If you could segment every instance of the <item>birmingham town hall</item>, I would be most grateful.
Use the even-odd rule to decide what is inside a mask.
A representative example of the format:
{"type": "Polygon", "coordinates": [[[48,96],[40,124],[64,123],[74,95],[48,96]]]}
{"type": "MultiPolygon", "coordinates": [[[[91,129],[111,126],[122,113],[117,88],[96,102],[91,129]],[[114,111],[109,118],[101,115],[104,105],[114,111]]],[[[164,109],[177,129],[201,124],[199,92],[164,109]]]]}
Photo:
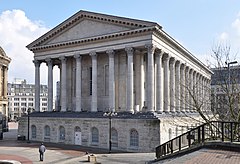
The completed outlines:
{"type": "MultiPolygon", "coordinates": [[[[193,87],[193,82],[198,82],[203,85],[209,86],[212,72],[186,49],[164,31],[161,26],[154,22],[133,19],[85,11],[81,10],[51,30],[28,45],[27,48],[34,53],[35,75],[35,111],[30,114],[30,140],[77,145],[107,149],[110,145],[113,150],[136,152],[154,152],[155,147],[184,132],[189,128],[196,126],[201,118],[198,113],[189,107],[192,100],[185,86],[193,87]],[[40,85],[40,68],[43,63],[47,63],[48,71],[48,111],[39,113],[40,99],[39,89],[40,85]],[[53,69],[56,65],[60,71],[60,107],[53,110],[53,69]]],[[[19,134],[27,136],[28,132],[28,120],[23,117],[19,123],[19,134]]],[[[207,92],[201,87],[197,88],[202,91],[200,96],[206,96],[207,92]]]]}

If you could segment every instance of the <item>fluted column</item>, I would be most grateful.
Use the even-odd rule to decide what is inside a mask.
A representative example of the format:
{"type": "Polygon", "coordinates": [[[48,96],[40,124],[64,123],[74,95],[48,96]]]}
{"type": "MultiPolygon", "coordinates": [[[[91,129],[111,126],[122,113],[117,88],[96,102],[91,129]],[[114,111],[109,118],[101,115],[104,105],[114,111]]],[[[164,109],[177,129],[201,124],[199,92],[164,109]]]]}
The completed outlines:
{"type": "Polygon", "coordinates": [[[185,103],[186,105],[185,96],[185,65],[183,64],[181,64],[180,69],[180,90],[181,96],[180,101],[181,99],[180,104],[181,102],[180,106],[180,110],[181,112],[185,112],[185,103]]]}
{"type": "Polygon", "coordinates": [[[147,111],[149,112],[153,112],[155,110],[154,99],[154,52],[156,47],[152,44],[150,44],[145,46],[147,49],[148,64],[147,75],[147,111]]]}
{"type": "Polygon", "coordinates": [[[184,85],[185,89],[185,111],[188,112],[189,112],[189,83],[190,85],[189,80],[189,68],[190,67],[186,66],[185,73],[185,87],[184,85]]]}
{"type": "Polygon", "coordinates": [[[127,53],[128,66],[127,79],[127,111],[129,112],[133,112],[133,51],[134,51],[132,47],[126,47],[125,49],[127,53]]]}
{"type": "Polygon", "coordinates": [[[180,80],[180,62],[178,61],[176,61],[175,66],[175,110],[176,112],[180,112],[180,101],[181,97],[180,88],[181,87],[180,80]]]}
{"type": "Polygon", "coordinates": [[[171,57],[170,60],[170,84],[169,88],[170,92],[170,112],[175,112],[175,58],[171,57]]]}
{"type": "Polygon", "coordinates": [[[81,79],[82,75],[81,74],[82,70],[81,69],[81,58],[82,58],[80,54],[75,54],[77,55],[74,55],[75,60],[76,58],[76,111],[81,111],[82,97],[81,83],[81,79]]]}
{"type": "Polygon", "coordinates": [[[162,56],[164,52],[162,51],[157,51],[156,54],[156,62],[157,66],[156,79],[157,77],[156,84],[157,82],[156,87],[156,110],[157,112],[161,112],[163,111],[163,107],[162,102],[163,104],[162,97],[162,71],[161,72],[162,68],[162,56]]]}
{"type": "Polygon", "coordinates": [[[193,107],[193,99],[194,95],[193,94],[193,69],[190,69],[189,71],[189,75],[188,82],[189,80],[188,87],[188,93],[189,99],[188,100],[189,112],[191,112],[193,107]]]}
{"type": "Polygon", "coordinates": [[[40,112],[40,65],[41,63],[39,61],[35,60],[33,60],[33,62],[35,66],[35,110],[36,112],[40,112]]]}
{"type": "Polygon", "coordinates": [[[48,68],[48,111],[52,111],[53,109],[53,64],[51,59],[50,58],[46,59],[46,60],[48,68]]]}
{"type": "Polygon", "coordinates": [[[163,59],[164,75],[164,107],[163,111],[165,112],[169,112],[169,56],[168,54],[164,54],[163,59]]]}
{"type": "Polygon", "coordinates": [[[65,112],[67,109],[67,66],[66,61],[68,60],[64,57],[63,57],[58,58],[61,60],[61,111],[65,112]]]}
{"type": "Polygon", "coordinates": [[[191,112],[195,112],[195,108],[197,104],[196,105],[197,97],[197,92],[196,77],[196,71],[193,71],[193,99],[192,104],[193,102],[193,108],[192,106],[191,112]]]}
{"type": "Polygon", "coordinates": [[[92,93],[91,108],[91,112],[97,112],[97,55],[95,51],[91,51],[93,52],[90,52],[90,55],[92,59],[92,93]]]}
{"type": "Polygon", "coordinates": [[[114,51],[112,50],[107,50],[106,53],[108,54],[109,58],[109,106],[110,110],[114,112],[115,110],[115,82],[114,71],[115,73],[114,68],[114,51]]]}

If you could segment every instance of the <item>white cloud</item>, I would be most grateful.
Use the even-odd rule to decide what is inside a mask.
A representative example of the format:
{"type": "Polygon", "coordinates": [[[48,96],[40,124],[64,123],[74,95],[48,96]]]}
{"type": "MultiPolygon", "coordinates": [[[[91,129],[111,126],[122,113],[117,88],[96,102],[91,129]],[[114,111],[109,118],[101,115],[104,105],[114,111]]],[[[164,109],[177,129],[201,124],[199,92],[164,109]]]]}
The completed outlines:
{"type": "Polygon", "coordinates": [[[225,32],[224,32],[220,34],[219,39],[220,41],[224,41],[224,42],[228,40],[229,38],[229,34],[225,32]]]}
{"type": "MultiPolygon", "coordinates": [[[[49,30],[42,25],[40,21],[33,21],[27,18],[24,11],[18,10],[8,10],[0,13],[0,45],[6,53],[12,60],[9,67],[8,80],[10,82],[12,82],[14,78],[22,78],[26,79],[30,83],[34,83],[34,64],[32,63],[33,57],[33,53],[26,48],[26,46],[44,33],[49,30]]],[[[41,76],[41,81],[45,83],[46,81],[46,76],[41,76]]],[[[41,66],[41,73],[46,71],[46,68],[41,66]]],[[[41,64],[44,65],[46,64],[41,64]]]]}

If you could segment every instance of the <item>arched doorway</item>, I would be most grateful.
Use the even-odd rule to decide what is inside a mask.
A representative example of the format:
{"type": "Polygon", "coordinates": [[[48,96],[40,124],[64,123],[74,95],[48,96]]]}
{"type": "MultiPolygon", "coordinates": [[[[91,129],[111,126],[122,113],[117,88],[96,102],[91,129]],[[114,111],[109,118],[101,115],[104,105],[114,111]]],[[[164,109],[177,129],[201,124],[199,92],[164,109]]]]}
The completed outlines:
{"type": "Polygon", "coordinates": [[[81,131],[80,127],[76,126],[78,127],[75,127],[74,138],[75,143],[73,144],[77,145],[81,145],[81,131]]]}

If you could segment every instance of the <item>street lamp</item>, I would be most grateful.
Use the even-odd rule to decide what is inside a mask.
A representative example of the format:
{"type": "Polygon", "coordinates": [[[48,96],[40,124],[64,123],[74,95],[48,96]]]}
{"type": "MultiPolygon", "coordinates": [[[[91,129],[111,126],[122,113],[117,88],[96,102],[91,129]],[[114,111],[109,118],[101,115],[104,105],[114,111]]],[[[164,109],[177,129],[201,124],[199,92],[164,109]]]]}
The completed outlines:
{"type": "Polygon", "coordinates": [[[227,63],[226,61],[225,64],[227,64],[228,68],[228,88],[230,91],[230,65],[235,64],[237,64],[237,61],[234,61],[230,62],[227,63]]]}
{"type": "Polygon", "coordinates": [[[34,109],[28,108],[27,112],[28,122],[28,131],[27,142],[30,143],[29,139],[30,131],[30,115],[31,111],[34,111],[34,109]]]}
{"type": "Polygon", "coordinates": [[[105,112],[103,116],[107,116],[109,119],[109,153],[111,153],[112,143],[111,139],[112,141],[112,135],[111,126],[112,128],[111,122],[112,116],[116,116],[118,114],[116,113],[111,110],[108,111],[110,112],[105,112]]]}

